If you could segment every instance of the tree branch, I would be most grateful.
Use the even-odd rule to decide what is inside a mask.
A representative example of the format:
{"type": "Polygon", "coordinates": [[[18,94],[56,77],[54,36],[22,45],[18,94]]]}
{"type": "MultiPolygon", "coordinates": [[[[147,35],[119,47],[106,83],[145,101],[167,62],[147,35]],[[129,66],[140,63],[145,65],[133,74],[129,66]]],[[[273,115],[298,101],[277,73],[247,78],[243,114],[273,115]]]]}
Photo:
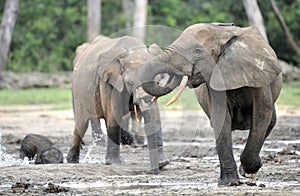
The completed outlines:
{"type": "Polygon", "coordinates": [[[294,40],[281,14],[274,0],[270,0],[272,8],[279,23],[284,32],[287,39],[288,44],[289,44],[294,51],[295,53],[300,54],[300,49],[294,40]]]}

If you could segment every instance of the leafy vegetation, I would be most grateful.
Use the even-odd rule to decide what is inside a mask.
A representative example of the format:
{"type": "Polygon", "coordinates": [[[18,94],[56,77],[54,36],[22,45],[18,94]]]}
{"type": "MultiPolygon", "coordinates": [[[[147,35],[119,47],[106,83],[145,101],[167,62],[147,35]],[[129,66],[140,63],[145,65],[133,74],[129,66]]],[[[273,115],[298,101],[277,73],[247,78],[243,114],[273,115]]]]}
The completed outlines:
{"type": "MultiPolygon", "coordinates": [[[[58,70],[71,70],[75,48],[86,40],[86,1],[66,0],[32,0],[28,1],[20,1],[20,12],[14,32],[10,55],[5,69],[19,72],[32,71],[54,72],[58,70]]],[[[148,25],[162,25],[182,30],[195,23],[204,22],[233,22],[237,25],[242,26],[248,26],[247,18],[241,0],[225,0],[221,1],[215,0],[187,0],[183,1],[179,0],[152,0],[148,2],[148,25]]],[[[287,44],[283,33],[271,9],[269,1],[258,1],[259,5],[264,17],[264,20],[270,43],[274,48],[280,58],[288,62],[299,66],[300,62],[300,57],[294,54],[287,44]]],[[[126,18],[122,11],[122,4],[121,0],[102,0],[102,34],[109,36],[114,33],[122,30],[126,28],[126,18]]],[[[299,21],[300,13],[300,0],[275,0],[279,8],[296,41],[300,46],[300,25],[299,21]]],[[[0,1],[0,17],[2,15],[5,1],[0,1]]]]}

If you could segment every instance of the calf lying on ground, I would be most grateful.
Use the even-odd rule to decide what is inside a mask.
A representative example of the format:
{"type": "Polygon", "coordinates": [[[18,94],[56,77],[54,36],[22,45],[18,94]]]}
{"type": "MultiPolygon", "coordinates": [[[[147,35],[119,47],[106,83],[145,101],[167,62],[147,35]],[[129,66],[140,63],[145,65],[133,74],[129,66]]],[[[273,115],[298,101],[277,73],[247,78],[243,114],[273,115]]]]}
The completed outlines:
{"type": "Polygon", "coordinates": [[[23,140],[21,144],[20,154],[20,158],[23,159],[28,156],[29,160],[33,160],[36,155],[35,161],[35,164],[39,164],[58,163],[63,163],[63,155],[61,151],[55,147],[53,143],[46,137],[41,135],[35,134],[28,134],[23,140]]]}

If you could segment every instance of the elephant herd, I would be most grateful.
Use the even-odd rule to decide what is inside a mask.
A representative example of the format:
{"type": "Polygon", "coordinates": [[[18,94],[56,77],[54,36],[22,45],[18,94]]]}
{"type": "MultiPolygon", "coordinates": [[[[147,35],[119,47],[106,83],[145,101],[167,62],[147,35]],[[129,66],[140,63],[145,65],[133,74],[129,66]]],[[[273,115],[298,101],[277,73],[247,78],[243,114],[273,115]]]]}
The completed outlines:
{"type": "Polygon", "coordinates": [[[164,157],[161,122],[159,109],[156,100],[172,91],[177,87],[177,92],[166,105],[172,104],[180,95],[185,87],[194,88],[197,100],[210,120],[215,135],[217,152],[220,164],[220,172],[219,185],[236,185],[240,184],[238,172],[243,176],[253,175],[261,168],[262,164],[259,154],[264,142],[276,123],[276,113],[274,104],[280,93],[282,84],[281,71],[275,52],[264,39],[255,27],[241,28],[228,23],[199,23],[191,26],[184,30],[178,38],[163,51],[158,45],[154,44],[148,47],[134,37],[126,36],[112,39],[104,36],[99,36],[91,42],[83,44],[77,48],[75,58],[73,62],[74,67],[73,76],[72,93],[75,124],[72,141],[67,157],[68,163],[78,163],[82,140],[86,132],[90,120],[98,123],[100,118],[104,118],[107,129],[106,154],[106,164],[119,164],[123,162],[120,155],[121,130],[127,129],[126,124],[131,116],[138,122],[144,122],[144,128],[148,143],[151,170],[152,174],[159,174],[161,168],[169,163],[164,157]],[[231,132],[237,130],[250,130],[245,147],[240,156],[241,165],[238,170],[233,154],[231,132]]]}

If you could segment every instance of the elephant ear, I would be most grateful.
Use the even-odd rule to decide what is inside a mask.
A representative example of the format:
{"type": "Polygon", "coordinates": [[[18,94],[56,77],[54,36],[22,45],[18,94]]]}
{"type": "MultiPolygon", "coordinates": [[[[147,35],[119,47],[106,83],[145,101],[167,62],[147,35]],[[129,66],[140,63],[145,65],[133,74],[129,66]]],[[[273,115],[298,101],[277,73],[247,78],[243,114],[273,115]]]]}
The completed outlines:
{"type": "Polygon", "coordinates": [[[120,62],[122,58],[126,56],[127,52],[123,47],[117,44],[114,45],[114,46],[105,52],[100,54],[98,57],[98,68],[99,66],[98,72],[101,80],[110,84],[116,89],[120,92],[122,92],[124,88],[124,83],[122,75],[123,71],[123,68],[120,62]]]}
{"type": "Polygon", "coordinates": [[[271,83],[274,79],[281,71],[281,69],[278,63],[276,55],[274,51],[264,39],[256,28],[252,27],[241,29],[241,33],[235,35],[224,44],[223,44],[216,60],[216,64],[210,80],[210,86],[216,90],[226,90],[235,89],[246,86],[251,87],[261,87],[271,83]]]}
{"type": "Polygon", "coordinates": [[[149,53],[154,56],[156,56],[162,53],[163,51],[156,43],[152,43],[154,44],[151,44],[148,48],[149,53]]]}

